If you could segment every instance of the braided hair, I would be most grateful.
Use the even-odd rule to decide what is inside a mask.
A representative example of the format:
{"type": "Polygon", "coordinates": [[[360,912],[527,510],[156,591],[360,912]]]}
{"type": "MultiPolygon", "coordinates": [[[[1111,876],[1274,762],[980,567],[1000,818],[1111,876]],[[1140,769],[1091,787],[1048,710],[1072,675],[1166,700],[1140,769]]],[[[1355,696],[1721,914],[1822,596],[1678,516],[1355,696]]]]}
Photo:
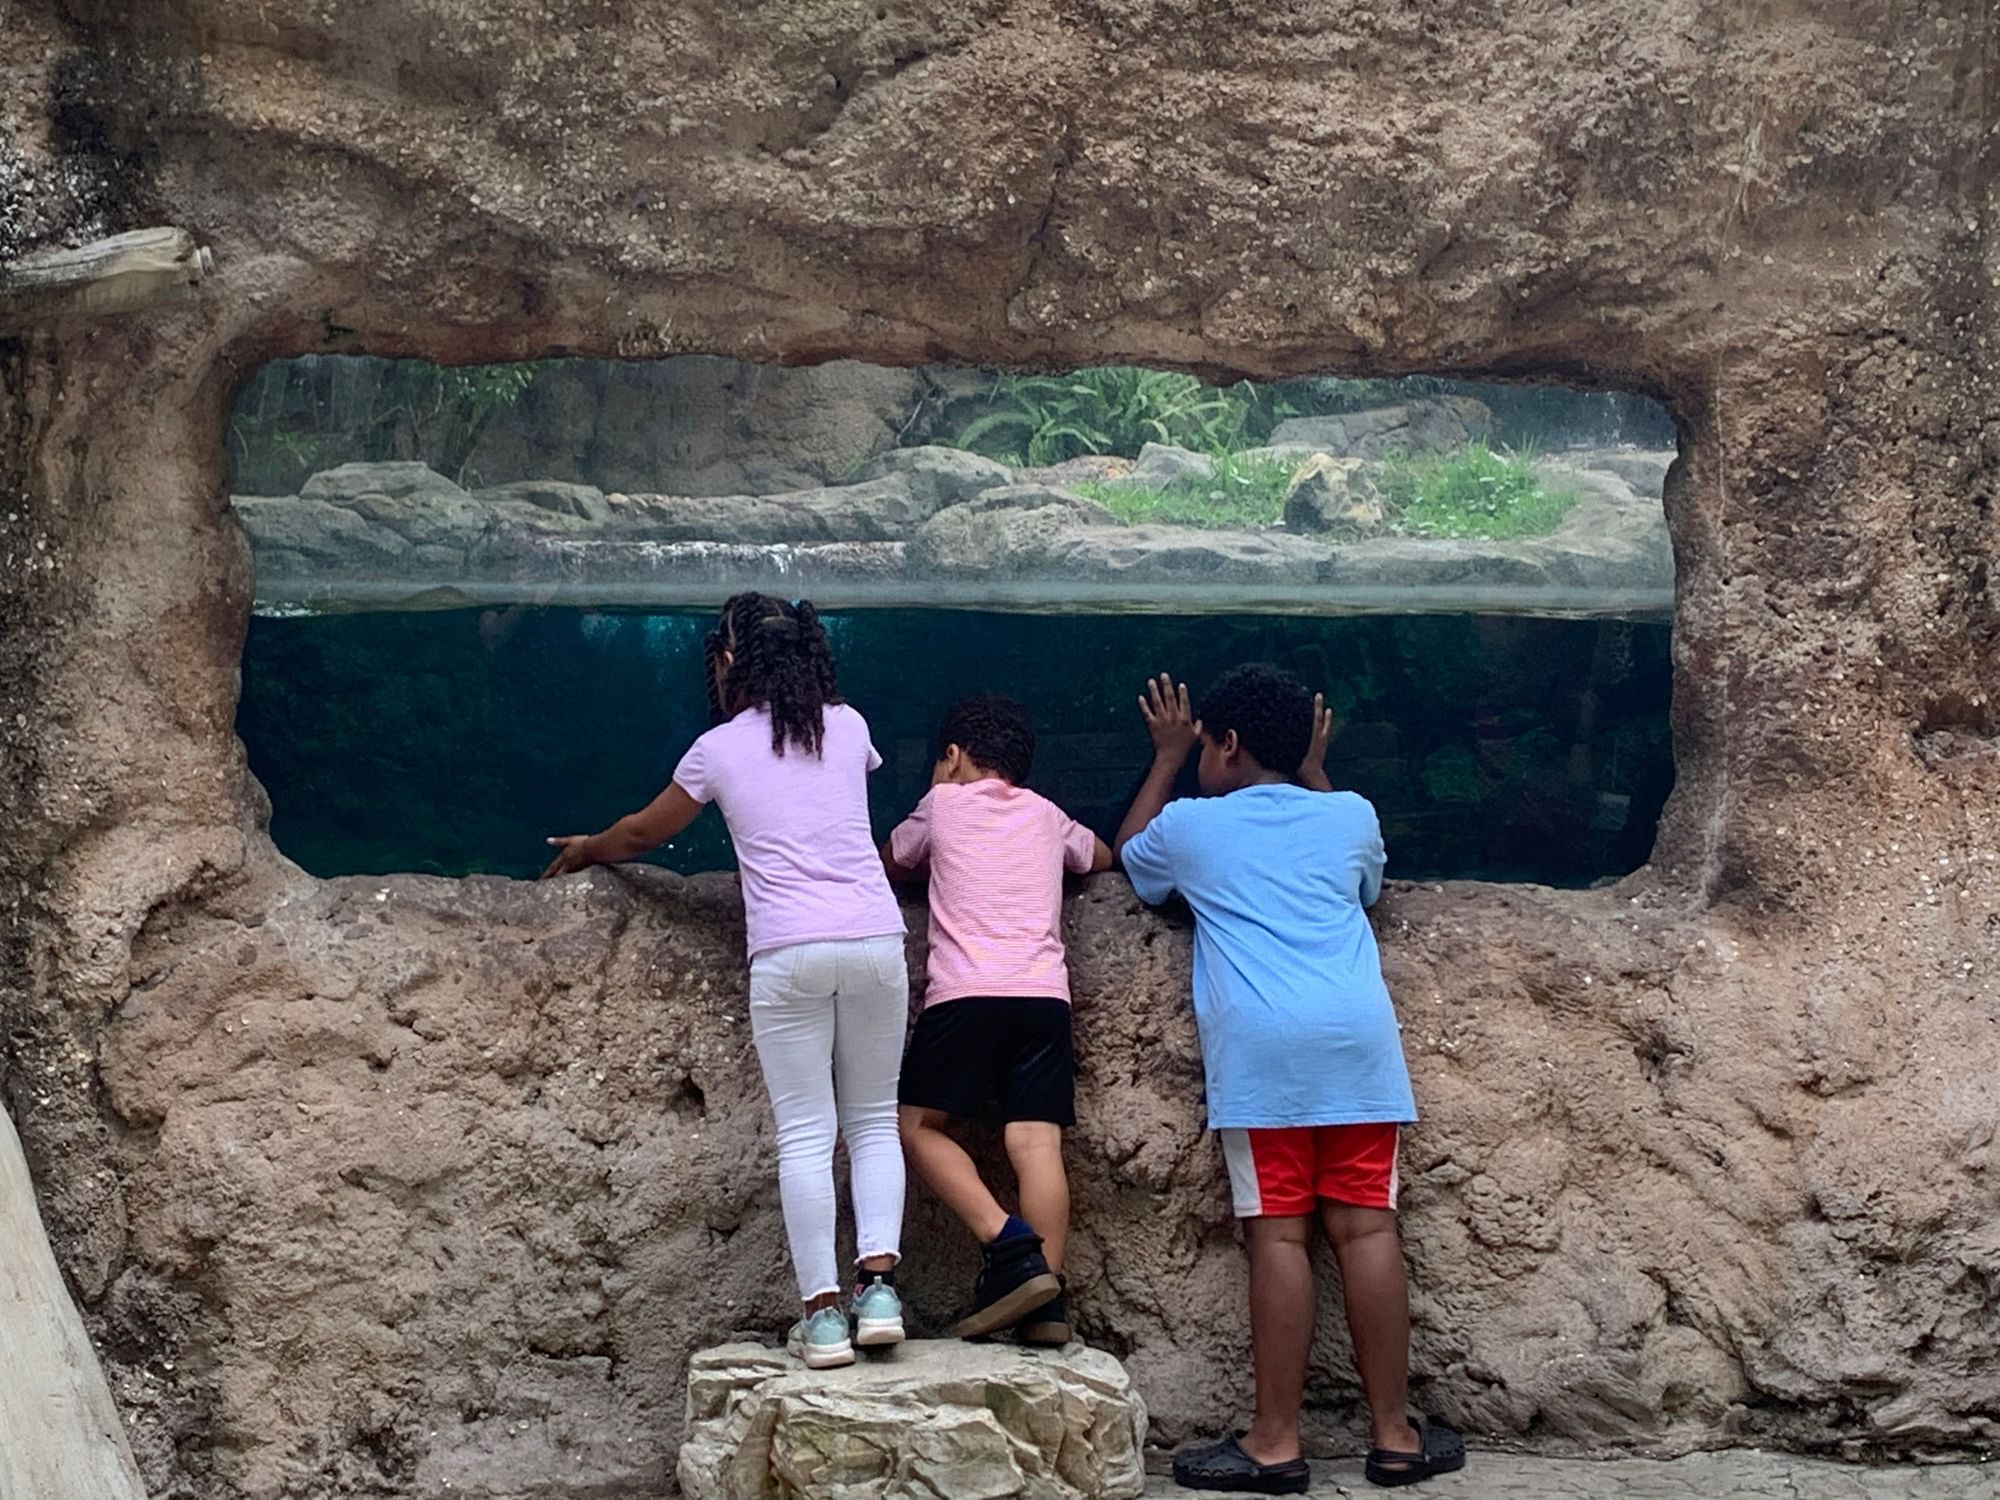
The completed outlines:
{"type": "Polygon", "coordinates": [[[765,706],[771,715],[773,751],[781,757],[790,743],[814,756],[821,755],[824,739],[824,709],[840,702],[836,686],[835,667],[825,629],[810,601],[789,603],[767,595],[743,592],[725,601],[718,628],[708,633],[705,648],[711,716],[718,722],[747,707],[765,706]],[[718,686],[715,665],[725,649],[732,659],[718,686]]]}

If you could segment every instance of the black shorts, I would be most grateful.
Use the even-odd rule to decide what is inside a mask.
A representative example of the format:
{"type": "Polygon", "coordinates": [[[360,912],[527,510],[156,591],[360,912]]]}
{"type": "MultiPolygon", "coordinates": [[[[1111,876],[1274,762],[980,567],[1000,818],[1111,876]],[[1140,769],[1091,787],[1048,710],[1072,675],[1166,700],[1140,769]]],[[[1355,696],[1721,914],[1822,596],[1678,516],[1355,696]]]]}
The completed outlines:
{"type": "Polygon", "coordinates": [[[936,1109],[961,1118],[979,1118],[989,1097],[997,1095],[1002,1122],[1046,1122],[1069,1128],[1074,1122],[1071,1007],[1059,998],[967,997],[930,1005],[919,1015],[902,1064],[898,1102],[907,1106],[936,1109]]]}

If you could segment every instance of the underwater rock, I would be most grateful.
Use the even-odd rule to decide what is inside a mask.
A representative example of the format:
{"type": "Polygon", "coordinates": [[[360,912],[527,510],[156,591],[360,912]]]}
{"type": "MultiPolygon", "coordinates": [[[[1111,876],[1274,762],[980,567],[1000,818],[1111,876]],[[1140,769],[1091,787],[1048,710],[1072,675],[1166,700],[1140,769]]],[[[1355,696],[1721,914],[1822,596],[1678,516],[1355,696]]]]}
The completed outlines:
{"type": "Polygon", "coordinates": [[[751,1343],[702,1350],[689,1361],[686,1434],[678,1456],[678,1481],[687,1500],[885,1500],[915,1494],[970,1500],[1135,1500],[1144,1491],[1145,1406],[1113,1356],[1075,1343],[1062,1350],[1029,1350],[1004,1344],[916,1339],[846,1368],[810,1372],[782,1352],[751,1343]]]}
{"type": "Polygon", "coordinates": [[[1460,396],[1423,397],[1409,402],[1338,415],[1290,418],[1280,422],[1273,428],[1270,444],[1274,449],[1302,445],[1340,457],[1383,458],[1399,453],[1445,452],[1488,438],[1494,425],[1490,410],[1475,398],[1460,396]]]}
{"type": "Polygon", "coordinates": [[[1312,454],[1295,470],[1285,495],[1283,521],[1293,531],[1351,537],[1370,535],[1381,529],[1386,518],[1376,487],[1364,461],[1312,454]]]}

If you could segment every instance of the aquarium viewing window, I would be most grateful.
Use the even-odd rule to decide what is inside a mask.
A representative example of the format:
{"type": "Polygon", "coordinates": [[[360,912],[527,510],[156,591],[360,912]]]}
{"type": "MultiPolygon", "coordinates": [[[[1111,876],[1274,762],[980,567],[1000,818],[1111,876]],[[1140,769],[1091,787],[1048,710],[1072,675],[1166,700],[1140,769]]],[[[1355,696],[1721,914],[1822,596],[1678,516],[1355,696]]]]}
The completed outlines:
{"type": "MultiPolygon", "coordinates": [[[[1170,669],[1197,687],[1235,660],[1275,660],[1326,692],[1339,717],[1328,769],[1380,808],[1394,875],[1594,883],[1643,865],[1673,773],[1667,726],[1672,560],[1661,499],[1676,433],[1665,411],[1638,395],[1461,382],[1310,379],[1216,387],[1173,372],[1120,367],[1037,375],[835,364],[793,370],[698,357],[643,363],[572,361],[449,369],[413,362],[318,356],[266,365],[241,391],[230,432],[236,509],[256,555],[258,604],[246,647],[239,731],[273,802],[273,838],[312,873],[534,873],[544,832],[593,828],[653,795],[705,718],[700,640],[720,599],[744,587],[813,600],[829,613],[845,692],[868,717],[888,763],[871,788],[881,830],[922,795],[938,716],[960,693],[1003,690],[1028,704],[1042,732],[1034,784],[1100,830],[1116,825],[1146,756],[1132,701],[1145,673],[1170,669]]],[[[729,865],[721,821],[705,818],[660,857],[688,871],[729,865]]]]}

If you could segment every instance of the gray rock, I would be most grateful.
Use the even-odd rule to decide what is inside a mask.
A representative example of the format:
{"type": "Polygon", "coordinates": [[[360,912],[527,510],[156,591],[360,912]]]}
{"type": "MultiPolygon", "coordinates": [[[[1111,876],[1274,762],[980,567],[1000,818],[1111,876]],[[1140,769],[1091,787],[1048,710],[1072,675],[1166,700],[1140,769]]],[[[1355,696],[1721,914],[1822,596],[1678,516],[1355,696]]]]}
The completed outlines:
{"type": "Polygon", "coordinates": [[[234,496],[232,505],[250,540],[260,575],[372,576],[401,570],[408,560],[411,546],[403,537],[349,510],[318,498],[234,496]]]}
{"type": "Polygon", "coordinates": [[[1103,507],[1075,493],[1056,487],[1030,484],[1008,486],[986,491],[970,502],[940,511],[923,525],[910,540],[909,561],[915,575],[1010,577],[1036,572],[1060,555],[1063,539],[1085,527],[1116,528],[1115,518],[1103,507]]]}
{"type": "Polygon", "coordinates": [[[1002,464],[967,450],[938,446],[925,446],[890,450],[869,461],[859,471],[855,480],[864,483],[892,477],[901,477],[916,500],[936,510],[966,501],[983,492],[1013,483],[1013,473],[1002,464]]]}
{"type": "Polygon", "coordinates": [[[1351,537],[1375,534],[1384,527],[1385,512],[1374,481],[1365,461],[1313,453],[1295,470],[1286,493],[1283,516],[1285,525],[1293,531],[1351,537]]]}
{"type": "Polygon", "coordinates": [[[1341,457],[1382,458],[1392,454],[1448,451],[1491,436],[1492,412],[1477,399],[1461,396],[1427,397],[1401,404],[1346,414],[1288,419],[1277,424],[1272,433],[1272,446],[1302,444],[1341,457]]]}
{"type": "Polygon", "coordinates": [[[1144,1491],[1145,1408],[1124,1369],[1111,1355],[1076,1344],[1050,1352],[940,1340],[906,1342],[887,1356],[832,1371],[808,1371],[784,1354],[753,1344],[732,1344],[695,1353],[689,1363],[685,1437],[678,1456],[678,1480],[688,1500],[877,1500],[920,1495],[965,1500],[1136,1500],[1144,1491]]]}
{"type": "Polygon", "coordinates": [[[453,481],[418,461],[349,462],[311,475],[299,491],[304,498],[324,500],[336,504],[347,504],[364,495],[381,495],[396,499],[417,495],[437,495],[466,498],[467,492],[453,481]]]}
{"type": "Polygon", "coordinates": [[[1185,480],[1205,481],[1214,475],[1213,458],[1173,445],[1146,443],[1128,476],[1134,481],[1160,488],[1185,480]]]}
{"type": "Polygon", "coordinates": [[[611,502],[618,513],[617,535],[630,540],[677,541],[719,541],[755,544],[893,541],[907,537],[939,507],[934,501],[917,498],[907,476],[893,475],[863,483],[810,489],[766,496],[676,496],[633,494],[611,502]]]}
{"type": "Polygon", "coordinates": [[[1595,472],[1615,476],[1642,494],[1657,500],[1663,495],[1667,472],[1678,455],[1672,450],[1598,449],[1553,454],[1545,461],[1548,467],[1595,472]]]}
{"type": "Polygon", "coordinates": [[[599,523],[612,519],[612,512],[603,492],[593,486],[553,480],[522,480],[474,491],[475,499],[498,506],[523,505],[555,515],[599,523]]]}
{"type": "Polygon", "coordinates": [[[1091,454],[1072,458],[1053,465],[1024,468],[1014,472],[1014,482],[1066,486],[1088,481],[1103,481],[1130,478],[1135,461],[1124,456],[1091,454]]]}

